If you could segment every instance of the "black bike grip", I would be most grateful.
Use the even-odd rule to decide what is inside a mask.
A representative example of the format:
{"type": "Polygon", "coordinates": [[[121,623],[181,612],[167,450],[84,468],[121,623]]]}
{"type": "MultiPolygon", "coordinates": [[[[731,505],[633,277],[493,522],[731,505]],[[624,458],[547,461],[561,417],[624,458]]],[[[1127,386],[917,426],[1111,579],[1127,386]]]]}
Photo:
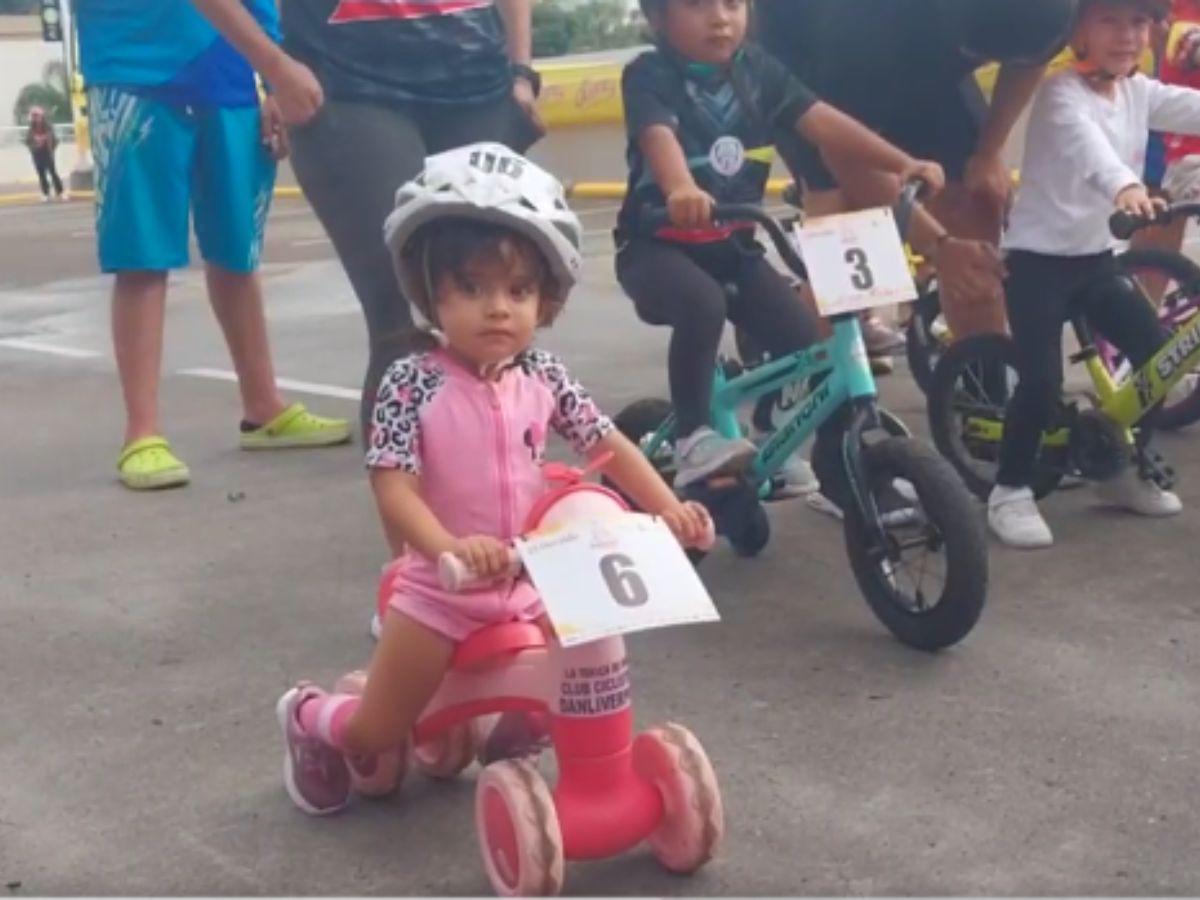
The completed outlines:
{"type": "Polygon", "coordinates": [[[1111,215],[1109,219],[1109,228],[1112,235],[1119,240],[1129,240],[1133,234],[1141,228],[1147,226],[1152,220],[1120,210],[1111,215]]]}

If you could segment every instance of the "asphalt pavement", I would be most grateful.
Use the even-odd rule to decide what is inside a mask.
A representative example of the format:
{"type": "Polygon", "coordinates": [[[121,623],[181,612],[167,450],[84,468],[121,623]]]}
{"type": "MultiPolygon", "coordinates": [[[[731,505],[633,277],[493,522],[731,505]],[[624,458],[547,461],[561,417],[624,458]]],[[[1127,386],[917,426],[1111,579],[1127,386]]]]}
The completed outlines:
{"type": "MultiPolygon", "coordinates": [[[[274,700],[299,677],[326,682],[367,660],[374,584],[385,554],[357,447],[251,455],[237,450],[238,405],[226,355],[195,267],[172,276],[163,385],[164,427],[195,476],[186,490],[137,496],[115,482],[123,414],[108,338],[108,282],[96,272],[87,204],[0,208],[0,685],[0,882],[9,894],[486,894],[472,820],[474,769],[447,786],[413,778],[394,800],[356,803],[341,816],[316,821],[295,810],[282,789],[274,700]]],[[[872,617],[851,578],[839,524],[798,502],[772,506],[773,543],[753,562],[719,548],[701,570],[724,621],[639,636],[629,642],[638,723],[676,720],[693,729],[714,760],[726,802],[728,834],[719,858],[691,879],[665,874],[644,849],[605,863],[567,865],[567,894],[1200,894],[1198,791],[1200,787],[1200,598],[1196,550],[1200,529],[1200,438],[1187,432],[1162,441],[1180,473],[1184,515],[1156,523],[1096,508],[1087,489],[1058,493],[1043,505],[1060,545],[1031,555],[992,545],[990,602],[977,629],[962,645],[933,656],[899,646],[872,617]]],[[[302,201],[279,201],[272,216],[263,272],[277,369],[289,393],[323,412],[353,417],[365,356],[361,314],[320,227],[302,201]]],[[[543,344],[561,353],[610,411],[640,396],[665,394],[665,333],[638,323],[611,275],[612,206],[582,207],[588,234],[585,282],[543,344]]],[[[923,401],[903,369],[881,383],[885,405],[923,432],[923,401]]]]}

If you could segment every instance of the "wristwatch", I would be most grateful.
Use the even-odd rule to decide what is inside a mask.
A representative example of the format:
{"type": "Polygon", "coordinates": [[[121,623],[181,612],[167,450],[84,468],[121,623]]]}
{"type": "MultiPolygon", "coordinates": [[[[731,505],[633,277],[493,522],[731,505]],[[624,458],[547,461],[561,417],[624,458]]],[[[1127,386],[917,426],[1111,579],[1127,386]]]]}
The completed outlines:
{"type": "Polygon", "coordinates": [[[532,89],[535,98],[539,97],[542,89],[542,76],[532,66],[522,63],[515,63],[510,63],[510,71],[515,80],[518,78],[527,81],[532,89]]]}

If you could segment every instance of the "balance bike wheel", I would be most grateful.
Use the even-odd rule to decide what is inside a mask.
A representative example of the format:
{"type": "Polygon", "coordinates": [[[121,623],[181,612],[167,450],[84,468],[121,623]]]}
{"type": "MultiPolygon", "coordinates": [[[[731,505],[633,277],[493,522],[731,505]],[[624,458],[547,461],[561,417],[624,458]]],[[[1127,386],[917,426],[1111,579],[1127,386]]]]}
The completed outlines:
{"type": "MultiPolygon", "coordinates": [[[[927,398],[930,431],[937,449],[952,465],[970,491],[985,502],[995,484],[999,464],[1001,439],[976,433],[976,424],[994,425],[1002,433],[1008,402],[1017,383],[1015,346],[1009,336],[998,334],[981,334],[959,340],[944,352],[935,369],[927,398]]],[[[1069,467],[1067,448],[1042,445],[1039,449],[1031,487],[1039,500],[1057,488],[1069,467]]]]}
{"type": "Polygon", "coordinates": [[[436,779],[448,779],[456,777],[475,760],[478,747],[477,733],[469,721],[452,726],[425,743],[413,747],[412,760],[414,767],[425,776],[436,779]]]}
{"type": "Polygon", "coordinates": [[[526,762],[508,760],[495,763],[485,768],[477,784],[475,809],[476,827],[485,869],[495,892],[501,896],[555,896],[561,891],[564,874],[563,842],[557,814],[549,788],[534,766],[526,762]]]}
{"type": "MultiPolygon", "coordinates": [[[[395,792],[403,781],[407,771],[407,759],[403,748],[379,754],[376,758],[373,770],[367,773],[362,766],[350,766],[351,779],[353,790],[358,794],[365,797],[378,798],[389,796],[395,792]]],[[[367,673],[361,669],[344,674],[335,685],[334,693],[361,696],[366,682],[367,673]]]]}
{"type": "Polygon", "coordinates": [[[737,532],[729,536],[730,545],[738,555],[745,558],[753,558],[759,555],[769,543],[771,532],[770,520],[763,504],[759,501],[749,512],[746,519],[737,532]]]}
{"type": "Polygon", "coordinates": [[[857,503],[845,508],[844,527],[845,548],[856,580],[874,615],[903,643],[919,650],[936,651],[961,641],[977,624],[985,604],[988,580],[987,535],[975,504],[952,468],[929,447],[913,439],[889,438],[865,448],[862,459],[867,489],[881,507],[889,494],[898,494],[897,483],[907,484],[912,515],[882,517],[886,556],[873,549],[870,532],[857,503]]]}
{"type": "MultiPolygon", "coordinates": [[[[643,440],[657,430],[673,411],[669,401],[659,398],[645,398],[636,401],[623,408],[615,417],[613,421],[618,430],[639,448],[643,440]]],[[[670,459],[650,460],[662,474],[674,466],[673,454],[670,459]]],[[[673,445],[668,445],[668,449],[673,449],[673,445]]]]}
{"type": "Polygon", "coordinates": [[[714,770],[704,750],[693,734],[681,725],[669,723],[636,736],[632,749],[634,768],[638,775],[655,785],[662,798],[664,810],[662,820],[647,840],[656,858],[666,869],[679,874],[692,874],[713,857],[723,837],[724,817],[720,790],[714,770]]]}
{"type": "MultiPolygon", "coordinates": [[[[1187,328],[1194,324],[1196,313],[1186,314],[1189,309],[1195,309],[1200,288],[1200,268],[1191,260],[1179,254],[1153,249],[1134,249],[1117,256],[1117,263],[1142,288],[1141,280],[1148,275],[1156,275],[1168,286],[1161,303],[1160,320],[1166,328],[1174,323],[1174,330],[1187,328]]],[[[1154,427],[1159,430],[1177,430],[1200,420],[1200,379],[1193,376],[1186,379],[1167,395],[1154,420],[1154,427]]]]}
{"type": "MultiPolygon", "coordinates": [[[[641,450],[643,440],[657,430],[672,412],[672,406],[667,400],[656,398],[646,398],[635,401],[624,408],[613,418],[617,430],[641,450]]],[[[673,442],[668,442],[660,453],[659,458],[649,459],[652,465],[669,486],[674,479],[674,461],[673,442]]],[[[608,487],[618,492],[631,508],[637,508],[632,499],[619,490],[609,479],[603,477],[602,482],[608,487]]]]}

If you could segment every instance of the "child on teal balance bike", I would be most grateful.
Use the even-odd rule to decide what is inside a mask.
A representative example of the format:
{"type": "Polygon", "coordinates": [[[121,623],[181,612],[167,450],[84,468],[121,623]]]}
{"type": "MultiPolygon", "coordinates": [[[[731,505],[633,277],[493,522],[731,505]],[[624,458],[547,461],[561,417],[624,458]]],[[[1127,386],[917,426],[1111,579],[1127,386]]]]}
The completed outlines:
{"type": "MultiPolygon", "coordinates": [[[[726,319],[734,321],[776,359],[813,344],[818,338],[817,318],[801,303],[787,280],[767,263],[750,222],[713,223],[714,203],[762,203],[777,133],[793,129],[807,140],[906,179],[917,175],[935,190],[944,182],[940,166],[915,160],[818,99],[765,51],[745,41],[750,5],[748,0],[642,0],[642,7],[655,32],[659,47],[636,58],[623,73],[623,95],[629,134],[629,191],[618,221],[616,275],[644,321],[673,328],[668,362],[671,397],[679,420],[674,451],[677,489],[744,467],[758,448],[748,440],[720,435],[709,424],[713,369],[726,319]],[[645,237],[638,218],[645,205],[665,205],[670,213],[669,225],[645,237]]],[[[814,491],[817,485],[809,465],[797,456],[783,468],[782,491],[792,495],[814,491]]]]}
{"type": "MultiPolygon", "coordinates": [[[[774,392],[812,385],[740,474],[691,483],[680,493],[709,507],[718,531],[743,555],[754,555],[768,543],[770,525],[761,501],[778,472],[811,435],[819,433],[813,457],[830,461],[831,477],[821,490],[834,493],[842,510],[846,551],[858,585],[876,616],[904,643],[922,650],[936,650],[960,641],[977,623],[986,598],[987,560],[985,531],[964,485],[952,468],[876,406],[876,387],[855,311],[833,315],[833,335],[829,340],[740,372],[714,367],[710,427],[727,439],[741,436],[737,410],[774,392]]],[[[677,418],[666,401],[642,400],[620,413],[615,422],[667,474],[667,452],[677,432],[677,418]]],[[[715,221],[749,221],[761,225],[790,269],[803,280],[807,269],[781,226],[758,206],[729,204],[713,207],[715,221]]],[[[906,231],[918,185],[907,187],[895,212],[900,232],[906,231]]],[[[668,220],[666,209],[644,209],[642,226],[650,231],[668,220]]],[[[850,265],[869,270],[871,261],[860,248],[852,248],[860,255],[850,265]]]]}

